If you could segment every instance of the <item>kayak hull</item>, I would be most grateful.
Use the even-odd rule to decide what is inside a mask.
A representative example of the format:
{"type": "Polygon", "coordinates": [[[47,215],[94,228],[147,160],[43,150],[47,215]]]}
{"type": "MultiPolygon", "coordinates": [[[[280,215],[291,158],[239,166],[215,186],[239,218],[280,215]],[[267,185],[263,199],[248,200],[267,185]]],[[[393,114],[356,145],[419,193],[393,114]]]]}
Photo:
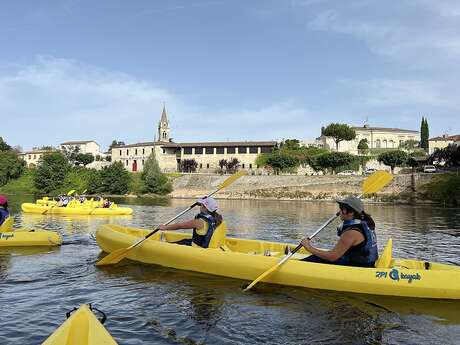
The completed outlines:
{"type": "Polygon", "coordinates": [[[110,334],[99,321],[88,307],[87,305],[83,305],[73,314],[49,337],[45,341],[42,345],[117,345],[117,344],[110,334]]]}
{"type": "Polygon", "coordinates": [[[124,207],[104,208],[96,207],[98,208],[84,207],[64,207],[52,206],[40,205],[32,203],[23,203],[21,206],[23,212],[30,213],[47,214],[80,215],[130,215],[134,211],[130,208],[124,207]]]}
{"type": "MultiPolygon", "coordinates": [[[[402,259],[393,259],[391,268],[364,268],[321,264],[299,261],[299,259],[310,255],[302,249],[299,254],[295,254],[291,259],[262,281],[275,284],[321,289],[380,295],[448,299],[460,299],[460,267],[449,265],[402,259]],[[426,264],[430,269],[424,269],[426,264]]],[[[295,244],[280,243],[263,241],[227,238],[225,246],[213,250],[167,243],[190,237],[190,235],[176,232],[165,231],[159,232],[129,252],[128,258],[137,261],[180,269],[252,281],[264,272],[278,263],[283,256],[286,246],[293,248],[295,244]],[[265,255],[269,252],[270,256],[265,255]]],[[[104,224],[97,229],[96,240],[101,249],[108,253],[121,248],[126,248],[148,233],[148,230],[129,228],[113,224],[104,224]]]]}
{"type": "Polygon", "coordinates": [[[45,230],[37,230],[31,231],[16,229],[15,231],[5,232],[0,233],[0,248],[9,247],[20,247],[43,246],[56,246],[61,245],[62,239],[60,235],[56,232],[45,230]]]}

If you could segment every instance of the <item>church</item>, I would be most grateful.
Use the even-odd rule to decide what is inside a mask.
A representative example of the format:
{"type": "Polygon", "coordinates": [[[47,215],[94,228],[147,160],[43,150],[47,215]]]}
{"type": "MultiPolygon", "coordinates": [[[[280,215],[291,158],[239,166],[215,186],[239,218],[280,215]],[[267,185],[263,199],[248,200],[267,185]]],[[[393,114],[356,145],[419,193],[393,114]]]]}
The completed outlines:
{"type": "Polygon", "coordinates": [[[121,161],[126,169],[131,172],[140,172],[151,153],[154,152],[160,167],[163,172],[181,172],[181,162],[184,160],[195,160],[197,164],[196,172],[203,173],[215,173],[219,168],[219,161],[224,159],[229,161],[235,158],[239,160],[240,168],[252,171],[262,168],[256,165],[256,157],[261,153],[269,153],[277,146],[277,141],[259,141],[215,142],[177,143],[170,140],[170,127],[165,106],[164,106],[158,126],[157,140],[150,142],[143,142],[113,147],[112,150],[112,162],[121,161]]]}

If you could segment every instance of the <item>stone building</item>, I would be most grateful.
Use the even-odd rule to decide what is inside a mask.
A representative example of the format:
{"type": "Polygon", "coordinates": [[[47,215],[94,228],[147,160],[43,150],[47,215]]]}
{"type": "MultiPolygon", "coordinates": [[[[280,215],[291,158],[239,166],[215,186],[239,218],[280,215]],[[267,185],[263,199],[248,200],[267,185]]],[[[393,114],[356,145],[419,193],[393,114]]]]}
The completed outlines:
{"type": "Polygon", "coordinates": [[[197,172],[206,172],[213,173],[219,169],[219,161],[223,159],[228,160],[235,158],[240,162],[240,167],[244,169],[253,170],[259,169],[255,162],[259,153],[270,153],[277,144],[277,141],[250,141],[228,142],[211,142],[177,143],[172,141],[170,135],[170,128],[165,107],[163,107],[161,118],[158,124],[157,136],[159,140],[150,142],[144,142],[119,146],[112,148],[112,162],[121,161],[126,169],[133,172],[142,171],[146,161],[152,152],[154,152],[160,167],[164,172],[175,172],[180,171],[181,161],[187,159],[194,159],[197,163],[197,172]]]}
{"type": "Polygon", "coordinates": [[[445,134],[439,137],[430,138],[428,142],[429,146],[429,154],[431,154],[437,150],[445,148],[449,145],[451,144],[460,145],[460,134],[450,136],[445,134]]]}
{"type": "MultiPolygon", "coordinates": [[[[419,131],[394,128],[370,127],[367,124],[361,127],[352,127],[356,133],[356,139],[349,141],[341,141],[338,147],[338,151],[343,152],[348,152],[354,154],[358,153],[358,145],[361,139],[367,139],[369,149],[394,149],[399,148],[401,144],[408,140],[420,141],[420,135],[419,131]]],[[[333,138],[322,135],[317,140],[317,145],[334,151],[336,150],[336,145],[333,138]]]]}
{"type": "Polygon", "coordinates": [[[100,147],[98,143],[96,141],[92,140],[85,140],[81,141],[68,141],[60,144],[61,150],[66,151],[71,151],[77,149],[79,153],[83,153],[84,154],[89,153],[96,157],[97,155],[101,155],[100,147]]]}
{"type": "Polygon", "coordinates": [[[44,154],[54,152],[51,150],[34,150],[30,151],[27,151],[19,154],[19,157],[23,159],[26,163],[27,168],[32,168],[37,167],[40,159],[44,154]]]}

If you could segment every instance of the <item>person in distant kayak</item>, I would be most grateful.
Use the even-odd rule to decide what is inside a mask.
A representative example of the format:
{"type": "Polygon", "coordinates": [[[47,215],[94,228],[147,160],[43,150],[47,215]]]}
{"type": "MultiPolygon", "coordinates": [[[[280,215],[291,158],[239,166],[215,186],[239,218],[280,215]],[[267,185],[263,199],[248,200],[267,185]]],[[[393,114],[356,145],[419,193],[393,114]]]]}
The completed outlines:
{"type": "Polygon", "coordinates": [[[183,245],[194,246],[198,246],[204,248],[208,248],[215,231],[222,222],[223,220],[222,216],[217,212],[218,208],[216,200],[211,197],[207,197],[196,200],[200,207],[200,213],[196,215],[194,219],[184,222],[165,225],[160,225],[160,230],[193,229],[193,234],[191,239],[184,239],[174,243],[183,245]]]}
{"type": "Polygon", "coordinates": [[[60,207],[66,207],[69,203],[71,198],[65,195],[61,195],[60,194],[59,199],[57,206],[60,207]]]}
{"type": "Polygon", "coordinates": [[[9,216],[8,206],[8,202],[6,197],[2,195],[0,195],[0,224],[1,226],[4,222],[9,216]]]}
{"type": "Polygon", "coordinates": [[[362,201],[356,197],[349,197],[342,200],[337,200],[340,211],[340,217],[343,222],[337,229],[337,234],[339,238],[338,242],[332,250],[324,250],[318,249],[312,246],[308,238],[304,238],[301,243],[311,255],[302,261],[362,267],[374,267],[375,263],[378,257],[377,241],[375,231],[375,223],[371,216],[365,213],[362,201]]]}

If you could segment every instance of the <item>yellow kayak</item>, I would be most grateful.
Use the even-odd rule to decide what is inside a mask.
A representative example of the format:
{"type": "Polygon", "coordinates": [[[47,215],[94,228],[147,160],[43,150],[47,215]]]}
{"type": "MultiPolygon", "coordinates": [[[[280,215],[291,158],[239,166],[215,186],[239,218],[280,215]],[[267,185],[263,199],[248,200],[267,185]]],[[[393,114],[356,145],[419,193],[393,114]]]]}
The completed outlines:
{"type": "Polygon", "coordinates": [[[75,206],[69,205],[66,207],[40,205],[32,203],[24,203],[21,205],[22,211],[28,213],[51,214],[65,214],[82,215],[129,215],[134,211],[130,208],[117,206],[108,208],[94,207],[75,206]]]}
{"type": "Polygon", "coordinates": [[[117,344],[110,334],[96,317],[87,305],[83,305],[72,315],[49,337],[45,341],[42,345],[115,345],[117,344]]]}
{"type": "Polygon", "coordinates": [[[32,230],[34,231],[20,229],[16,229],[15,231],[4,232],[0,232],[0,248],[7,247],[51,246],[56,246],[61,245],[62,239],[60,235],[56,232],[45,230],[32,230]]]}
{"type": "Polygon", "coordinates": [[[3,232],[5,232],[12,231],[13,227],[14,220],[12,216],[10,214],[0,226],[0,233],[3,232]]]}
{"type": "MultiPolygon", "coordinates": [[[[332,265],[304,262],[299,260],[310,254],[302,249],[263,282],[301,287],[380,295],[448,299],[460,299],[460,267],[452,265],[406,259],[396,259],[391,257],[391,242],[375,268],[366,268],[332,265]]],[[[177,232],[165,231],[157,233],[129,252],[127,258],[146,263],[252,281],[268,269],[274,266],[285,254],[286,247],[295,248],[295,244],[280,243],[264,241],[232,238],[224,238],[212,248],[205,249],[168,243],[191,237],[191,235],[177,232]]],[[[104,224],[98,228],[96,235],[97,242],[101,249],[107,253],[130,246],[150,231],[111,224],[104,224]]]]}

